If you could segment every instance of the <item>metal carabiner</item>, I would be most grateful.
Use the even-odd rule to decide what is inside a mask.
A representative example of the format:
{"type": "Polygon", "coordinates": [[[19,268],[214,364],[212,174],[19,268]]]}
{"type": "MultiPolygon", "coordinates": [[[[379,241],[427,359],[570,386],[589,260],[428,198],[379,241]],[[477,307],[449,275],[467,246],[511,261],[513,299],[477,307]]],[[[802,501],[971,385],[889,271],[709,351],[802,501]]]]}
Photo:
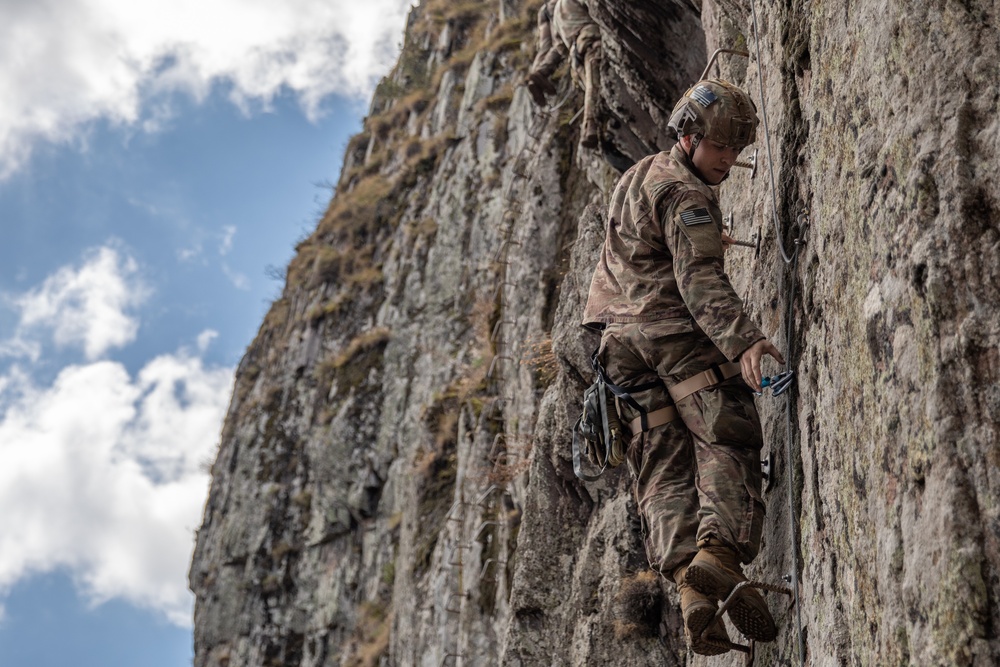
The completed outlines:
{"type": "Polygon", "coordinates": [[[790,387],[794,380],[794,371],[788,371],[769,377],[764,377],[761,382],[761,392],[753,392],[758,396],[762,395],[764,389],[770,387],[774,396],[781,395],[790,387]]]}

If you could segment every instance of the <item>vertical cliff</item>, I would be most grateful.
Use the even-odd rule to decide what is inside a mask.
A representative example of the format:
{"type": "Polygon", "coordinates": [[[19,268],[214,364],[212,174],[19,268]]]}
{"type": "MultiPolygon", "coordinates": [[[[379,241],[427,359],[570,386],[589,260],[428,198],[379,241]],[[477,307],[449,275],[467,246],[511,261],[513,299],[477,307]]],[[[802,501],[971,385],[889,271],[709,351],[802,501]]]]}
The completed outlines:
{"type": "Polygon", "coordinates": [[[648,152],[670,147],[664,123],[676,97],[698,77],[715,47],[748,50],[751,57],[721,55],[716,71],[750,91],[769,123],[758,139],[758,170],[736,170],[719,194],[740,238],[759,237],[761,250],[733,249],[726,268],[753,316],[789,357],[799,383],[786,396],[759,398],[772,465],[764,549],[750,572],[776,584],[791,573],[800,581],[798,609],[772,594],[781,633],[776,643],[758,648],[758,664],[798,664],[801,654],[808,664],[994,664],[1000,660],[998,633],[998,410],[999,122],[996,6],[988,3],[780,3],[588,0],[605,48],[601,69],[604,140],[597,151],[578,151],[576,113],[583,101],[565,66],[551,108],[538,110],[519,84],[533,55],[536,0],[425,0],[411,12],[399,63],[377,89],[362,133],[350,142],[335,195],[313,234],[299,245],[281,294],[240,366],[191,571],[197,666],[742,664],[738,653],[707,660],[686,655],[673,592],[647,573],[626,470],[613,470],[594,484],[573,477],[568,441],[596,340],[577,325],[602,236],[607,196],[621,169],[648,152]]]}

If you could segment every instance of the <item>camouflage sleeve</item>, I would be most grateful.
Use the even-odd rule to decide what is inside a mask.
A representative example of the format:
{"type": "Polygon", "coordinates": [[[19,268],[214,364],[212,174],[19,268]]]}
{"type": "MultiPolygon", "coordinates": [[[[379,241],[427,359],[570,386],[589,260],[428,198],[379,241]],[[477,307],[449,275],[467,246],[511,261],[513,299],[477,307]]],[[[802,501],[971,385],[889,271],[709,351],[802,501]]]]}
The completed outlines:
{"type": "Polygon", "coordinates": [[[702,194],[690,193],[684,197],[674,209],[666,211],[663,222],[664,235],[673,258],[673,268],[681,297],[697,323],[728,359],[733,362],[753,343],[766,337],[743,311],[743,303],[733,288],[723,266],[722,226],[717,206],[710,204],[702,194]]]}

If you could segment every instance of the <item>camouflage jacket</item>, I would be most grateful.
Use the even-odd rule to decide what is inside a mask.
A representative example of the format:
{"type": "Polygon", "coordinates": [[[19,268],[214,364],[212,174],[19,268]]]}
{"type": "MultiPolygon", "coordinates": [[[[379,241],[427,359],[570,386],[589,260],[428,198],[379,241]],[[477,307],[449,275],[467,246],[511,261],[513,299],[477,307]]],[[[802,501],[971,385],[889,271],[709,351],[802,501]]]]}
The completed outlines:
{"type": "Polygon", "coordinates": [[[600,260],[593,277],[583,323],[587,327],[598,327],[615,322],[621,323],[675,320],[678,333],[701,329],[728,359],[734,360],[753,343],[765,336],[743,311],[743,303],[732,287],[723,266],[722,217],[714,190],[695,175],[689,159],[677,144],[672,150],[644,158],[623,175],[612,196],[605,241],[600,260]]]}

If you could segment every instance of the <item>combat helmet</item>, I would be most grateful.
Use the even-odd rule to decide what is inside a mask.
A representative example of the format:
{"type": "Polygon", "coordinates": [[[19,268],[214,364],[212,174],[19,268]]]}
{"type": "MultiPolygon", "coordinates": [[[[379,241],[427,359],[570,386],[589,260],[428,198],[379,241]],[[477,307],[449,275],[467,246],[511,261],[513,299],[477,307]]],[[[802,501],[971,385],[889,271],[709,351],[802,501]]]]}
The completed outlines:
{"type": "Polygon", "coordinates": [[[756,137],[756,130],[759,120],[756,114],[756,108],[749,96],[737,86],[719,79],[708,79],[700,81],[687,91],[674,108],[667,126],[677,132],[678,136],[693,135],[704,137],[720,144],[742,148],[754,142],[756,137]]]}

